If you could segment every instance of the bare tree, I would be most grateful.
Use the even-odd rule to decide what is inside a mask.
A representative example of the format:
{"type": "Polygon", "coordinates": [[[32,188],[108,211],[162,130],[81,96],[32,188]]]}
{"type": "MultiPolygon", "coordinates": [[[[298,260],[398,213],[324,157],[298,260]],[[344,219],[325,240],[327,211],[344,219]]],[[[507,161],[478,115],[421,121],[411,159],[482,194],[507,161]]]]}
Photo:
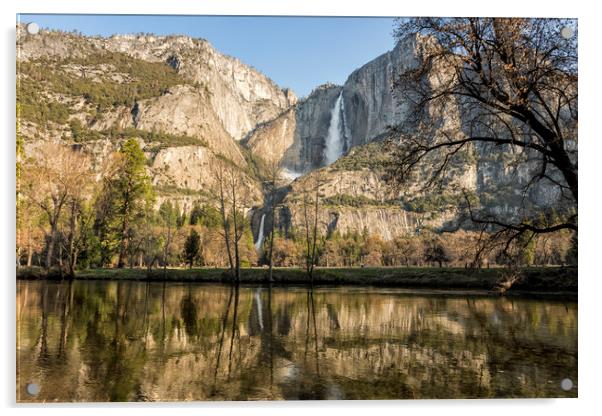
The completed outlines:
{"type": "Polygon", "coordinates": [[[393,162],[389,169],[390,179],[406,185],[418,174],[426,177],[421,191],[449,185],[449,173],[462,164],[457,160],[468,152],[504,153],[512,157],[514,168],[529,178],[522,183],[522,201],[520,215],[510,219],[477,205],[464,189],[467,218],[487,233],[483,235],[483,243],[501,242],[507,248],[523,234],[543,234],[565,229],[577,231],[577,202],[578,196],[577,151],[578,91],[576,22],[572,20],[547,19],[457,18],[414,18],[399,20],[396,35],[400,41],[413,41],[418,53],[418,63],[409,69],[401,70],[393,91],[406,108],[407,119],[393,130],[392,146],[393,162]],[[542,185],[556,191],[559,196],[558,206],[564,215],[538,223],[525,200],[531,189],[542,185]]]}
{"type": "Polygon", "coordinates": [[[165,278],[167,271],[168,257],[174,237],[174,230],[177,226],[177,216],[180,212],[176,212],[177,209],[171,202],[167,201],[160,205],[159,215],[162,221],[163,231],[164,235],[163,242],[163,272],[165,278]]]}
{"type": "Polygon", "coordinates": [[[307,179],[307,186],[302,195],[302,211],[303,225],[305,236],[305,243],[306,247],[305,260],[306,272],[312,284],[314,279],[314,270],[317,260],[318,255],[319,219],[320,195],[320,187],[322,183],[320,172],[316,171],[307,179]]]}
{"type": "Polygon", "coordinates": [[[272,161],[268,167],[268,182],[267,180],[269,203],[271,218],[268,255],[269,269],[268,280],[273,283],[273,263],[274,243],[275,233],[276,215],[278,183],[281,176],[282,170],[279,163],[272,161]]]}
{"type": "Polygon", "coordinates": [[[212,174],[216,183],[216,189],[214,189],[219,205],[219,209],[222,222],[222,236],[223,236],[226,248],[230,270],[234,277],[235,269],[230,240],[231,233],[230,228],[231,228],[230,219],[228,213],[226,187],[226,170],[225,161],[219,158],[213,160],[211,167],[212,174]]]}
{"type": "Polygon", "coordinates": [[[233,229],[233,242],[234,250],[235,272],[235,278],[238,283],[240,280],[240,248],[239,243],[244,231],[244,218],[241,213],[240,208],[240,202],[238,193],[240,185],[238,176],[232,166],[229,166],[227,173],[227,177],[230,203],[231,205],[231,213],[233,229]]]}
{"type": "MultiPolygon", "coordinates": [[[[27,197],[42,209],[47,218],[50,229],[48,240],[46,258],[46,268],[49,269],[53,264],[55,247],[59,231],[59,221],[65,205],[71,203],[73,207],[78,205],[86,194],[86,190],[92,180],[89,158],[80,152],[67,147],[51,143],[44,143],[34,151],[33,155],[26,161],[23,172],[22,190],[27,197]]],[[[75,224],[70,231],[75,233],[75,224]]],[[[73,224],[75,213],[72,213],[73,224]]]]}
{"type": "Polygon", "coordinates": [[[79,222],[82,211],[82,201],[78,198],[71,198],[68,204],[69,213],[67,243],[68,263],[68,274],[71,279],[75,276],[75,268],[79,251],[79,248],[77,243],[79,239],[79,222]]]}
{"type": "Polygon", "coordinates": [[[240,241],[244,234],[245,220],[243,211],[247,198],[246,185],[243,181],[238,167],[230,161],[217,156],[212,163],[212,173],[214,177],[215,185],[214,194],[217,198],[222,222],[222,228],[223,236],[226,247],[231,273],[236,282],[240,282],[240,268],[241,258],[240,241]]]}

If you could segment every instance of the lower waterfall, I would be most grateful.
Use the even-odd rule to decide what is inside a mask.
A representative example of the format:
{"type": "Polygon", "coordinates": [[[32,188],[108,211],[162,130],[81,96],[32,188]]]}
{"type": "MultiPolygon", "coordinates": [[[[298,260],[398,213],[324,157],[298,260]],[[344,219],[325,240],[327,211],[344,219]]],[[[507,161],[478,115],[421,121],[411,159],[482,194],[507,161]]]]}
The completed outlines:
{"type": "Polygon", "coordinates": [[[261,250],[264,238],[264,228],[265,214],[262,214],[259,230],[256,242],[255,243],[255,247],[257,251],[261,250]]]}

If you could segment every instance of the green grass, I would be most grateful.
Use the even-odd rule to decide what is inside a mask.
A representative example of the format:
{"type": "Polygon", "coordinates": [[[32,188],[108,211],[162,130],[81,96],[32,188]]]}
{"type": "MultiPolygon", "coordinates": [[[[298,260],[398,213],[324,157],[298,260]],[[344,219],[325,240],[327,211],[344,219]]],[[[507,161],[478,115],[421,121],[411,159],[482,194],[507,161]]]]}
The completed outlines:
{"type": "MultiPolygon", "coordinates": [[[[316,268],[314,278],[314,284],[323,285],[363,285],[435,289],[494,290],[499,280],[507,270],[503,268],[498,268],[471,270],[460,268],[403,267],[405,268],[316,268]]],[[[183,269],[170,268],[164,273],[162,269],[154,269],[150,274],[144,269],[98,269],[82,270],[77,272],[76,279],[176,281],[189,282],[230,282],[231,278],[228,269],[203,268],[183,269]]],[[[511,292],[566,293],[577,294],[577,268],[533,267],[524,269],[524,279],[512,287],[511,292]]],[[[306,273],[302,268],[275,268],[273,274],[275,284],[305,284],[309,283],[306,273]]],[[[267,268],[249,268],[241,270],[241,283],[266,283],[268,274],[267,268]]],[[[17,277],[23,279],[38,279],[47,277],[41,268],[24,268],[17,271],[17,277]]]]}

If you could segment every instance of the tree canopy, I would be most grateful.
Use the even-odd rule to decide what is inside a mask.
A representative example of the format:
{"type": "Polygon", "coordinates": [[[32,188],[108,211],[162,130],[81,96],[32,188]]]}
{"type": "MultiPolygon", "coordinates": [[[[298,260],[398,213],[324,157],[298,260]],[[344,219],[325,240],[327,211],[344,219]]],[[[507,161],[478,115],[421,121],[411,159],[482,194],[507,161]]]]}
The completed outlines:
{"type": "Polygon", "coordinates": [[[578,187],[577,158],[578,90],[576,21],[564,19],[442,18],[412,18],[398,20],[395,34],[399,41],[414,43],[419,59],[415,66],[400,71],[394,86],[394,93],[407,109],[408,120],[392,129],[391,141],[393,160],[389,167],[389,176],[394,182],[407,183],[418,174],[425,175],[423,191],[448,185],[447,176],[465,151],[478,151],[484,154],[498,152],[507,154],[512,161],[506,165],[515,170],[517,178],[528,177],[521,182],[523,202],[518,214],[512,221],[483,206],[476,206],[468,197],[463,205],[467,218],[485,230],[493,233],[489,243],[502,241],[506,248],[524,233],[543,234],[565,229],[576,231],[578,187]],[[539,214],[525,200],[536,187],[546,187],[558,195],[560,214],[554,220],[534,221],[533,217],[539,214]],[[561,35],[562,28],[569,28],[573,35],[565,37],[561,35]]]}

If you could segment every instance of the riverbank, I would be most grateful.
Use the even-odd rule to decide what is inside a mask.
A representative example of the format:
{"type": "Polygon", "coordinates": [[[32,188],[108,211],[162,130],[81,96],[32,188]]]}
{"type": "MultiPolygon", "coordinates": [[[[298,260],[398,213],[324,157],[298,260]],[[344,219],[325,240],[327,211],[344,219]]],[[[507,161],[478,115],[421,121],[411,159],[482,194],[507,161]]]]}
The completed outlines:
{"type": "MultiPolygon", "coordinates": [[[[474,270],[459,268],[402,267],[404,268],[316,268],[314,275],[314,285],[365,285],[415,288],[498,291],[499,284],[508,271],[502,268],[478,269],[474,270]]],[[[145,269],[94,269],[77,271],[77,280],[128,280],[223,283],[232,282],[228,269],[203,268],[183,269],[170,268],[166,270],[154,269],[150,273],[145,269]]],[[[577,294],[577,267],[530,267],[522,270],[523,277],[509,289],[507,293],[540,293],[577,294]]],[[[308,284],[308,279],[305,270],[296,268],[275,268],[273,272],[273,283],[281,285],[298,284],[308,284]]],[[[268,268],[247,268],[241,270],[241,283],[259,284],[267,282],[268,268]]],[[[42,268],[22,268],[17,271],[17,279],[61,279],[57,273],[48,275],[42,268]]]]}

